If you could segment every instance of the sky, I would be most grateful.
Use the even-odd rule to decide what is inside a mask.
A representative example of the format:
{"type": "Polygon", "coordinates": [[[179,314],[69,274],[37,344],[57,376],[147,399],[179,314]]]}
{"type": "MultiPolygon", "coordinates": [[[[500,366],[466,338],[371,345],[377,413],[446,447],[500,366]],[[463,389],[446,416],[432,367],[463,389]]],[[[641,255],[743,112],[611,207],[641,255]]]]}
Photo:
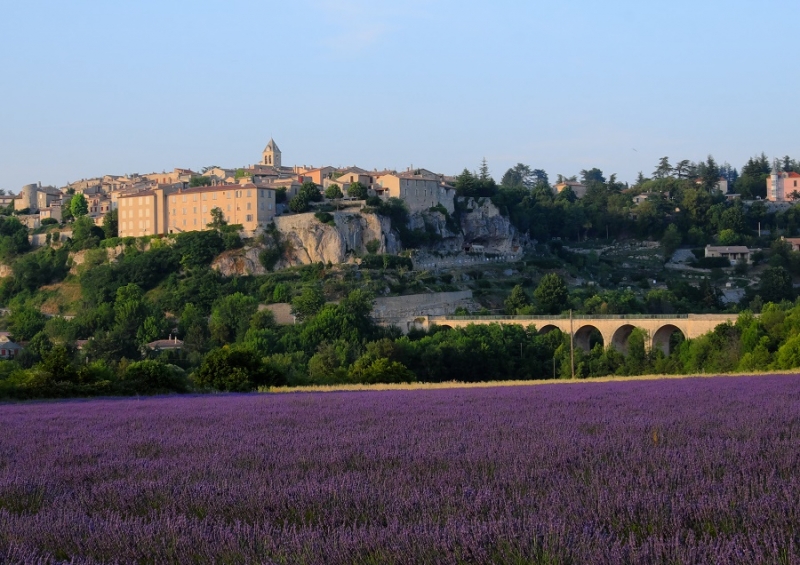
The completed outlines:
{"type": "Polygon", "coordinates": [[[56,185],[100,175],[158,172],[178,167],[243,166],[257,162],[271,136],[283,152],[283,165],[356,165],[368,169],[422,167],[446,174],[477,169],[484,157],[497,180],[518,161],[547,171],[551,179],[594,167],[633,183],[639,170],[650,175],[661,157],[699,161],[708,155],[739,168],[754,154],[800,158],[800,74],[796,68],[800,45],[793,23],[800,20],[798,0],[605,0],[499,0],[476,2],[469,0],[291,0],[280,2],[269,0],[137,0],[131,3],[102,0],[0,0],[0,188],[14,191],[31,182],[56,185]]]}

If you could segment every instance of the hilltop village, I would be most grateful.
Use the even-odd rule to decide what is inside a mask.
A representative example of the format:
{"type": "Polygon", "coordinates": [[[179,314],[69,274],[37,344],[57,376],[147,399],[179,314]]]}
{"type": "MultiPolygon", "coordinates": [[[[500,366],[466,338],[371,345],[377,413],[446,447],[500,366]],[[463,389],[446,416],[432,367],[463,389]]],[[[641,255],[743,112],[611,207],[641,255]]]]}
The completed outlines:
{"type": "Polygon", "coordinates": [[[0,193],[0,358],[0,396],[24,397],[190,390],[247,390],[275,384],[304,384],[510,379],[628,374],[793,368],[799,343],[792,339],[792,319],[800,269],[800,163],[788,157],[778,160],[755,155],[740,170],[710,157],[697,162],[660,160],[653,172],[628,185],[594,167],[551,179],[545,171],[519,163],[494,180],[486,160],[453,176],[411,166],[402,171],[344,167],[287,166],[276,142],[270,139],[255,165],[88,178],[58,187],[29,184],[14,194],[0,193]],[[594,321],[611,316],[639,317],[636,323],[594,321]],[[585,320],[573,328],[569,315],[585,320]]]}

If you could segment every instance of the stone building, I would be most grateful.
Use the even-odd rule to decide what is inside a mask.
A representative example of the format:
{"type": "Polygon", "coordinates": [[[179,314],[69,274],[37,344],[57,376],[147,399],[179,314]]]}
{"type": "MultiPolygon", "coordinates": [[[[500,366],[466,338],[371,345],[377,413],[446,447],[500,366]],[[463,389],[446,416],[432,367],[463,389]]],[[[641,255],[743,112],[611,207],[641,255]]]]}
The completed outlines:
{"type": "Polygon", "coordinates": [[[374,189],[381,197],[387,198],[394,197],[402,199],[407,205],[411,212],[421,212],[442,204],[449,214],[454,212],[455,189],[451,186],[444,183],[437,175],[415,171],[405,171],[407,172],[385,174],[377,178],[374,189]]]}
{"type": "Polygon", "coordinates": [[[793,172],[785,172],[780,169],[779,162],[775,160],[772,171],[770,176],[767,180],[767,200],[777,202],[784,202],[794,200],[793,195],[795,192],[800,193],[800,174],[793,172]]]}
{"type": "Polygon", "coordinates": [[[119,218],[119,237],[152,235],[205,230],[212,221],[211,210],[219,207],[227,224],[240,224],[245,232],[252,233],[264,228],[272,221],[276,212],[276,192],[274,188],[245,183],[217,185],[183,189],[175,185],[161,186],[155,189],[118,197],[119,218]]]}
{"type": "Polygon", "coordinates": [[[279,168],[282,166],[281,161],[281,152],[274,140],[271,138],[267,145],[262,153],[262,162],[261,164],[273,167],[279,168]]]}
{"type": "Polygon", "coordinates": [[[720,257],[728,259],[732,265],[739,261],[743,261],[750,265],[751,261],[751,250],[745,246],[715,246],[707,245],[705,249],[705,258],[716,258],[720,257]]]}

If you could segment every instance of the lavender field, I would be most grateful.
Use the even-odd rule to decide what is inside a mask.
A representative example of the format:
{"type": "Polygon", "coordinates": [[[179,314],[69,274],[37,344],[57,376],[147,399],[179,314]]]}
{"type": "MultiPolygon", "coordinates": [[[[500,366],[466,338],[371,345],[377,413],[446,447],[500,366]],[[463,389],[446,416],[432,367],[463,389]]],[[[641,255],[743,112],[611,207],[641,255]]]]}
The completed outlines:
{"type": "Polygon", "coordinates": [[[800,376],[772,376],[413,391],[181,397],[0,405],[0,562],[156,563],[771,563],[800,563],[800,376]]]}

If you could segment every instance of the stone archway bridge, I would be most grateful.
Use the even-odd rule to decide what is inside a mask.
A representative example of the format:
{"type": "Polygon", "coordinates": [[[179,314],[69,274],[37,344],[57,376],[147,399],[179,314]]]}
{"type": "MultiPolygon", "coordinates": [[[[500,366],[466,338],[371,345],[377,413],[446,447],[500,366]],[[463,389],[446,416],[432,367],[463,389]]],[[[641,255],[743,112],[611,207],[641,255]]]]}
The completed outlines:
{"type": "Polygon", "coordinates": [[[670,339],[675,332],[681,332],[686,339],[693,339],[711,331],[720,324],[728,322],[735,323],[738,316],[734,314],[699,314],[645,315],[634,314],[626,315],[589,316],[583,315],[563,316],[428,316],[416,319],[412,324],[426,329],[432,325],[454,328],[467,326],[471,324],[501,324],[534,325],[540,333],[546,333],[557,329],[567,334],[573,333],[575,345],[589,351],[591,337],[597,331],[602,337],[604,347],[611,344],[622,352],[627,352],[628,339],[635,328],[640,328],[647,333],[646,345],[651,348],[659,348],[668,354],[670,339]]]}

